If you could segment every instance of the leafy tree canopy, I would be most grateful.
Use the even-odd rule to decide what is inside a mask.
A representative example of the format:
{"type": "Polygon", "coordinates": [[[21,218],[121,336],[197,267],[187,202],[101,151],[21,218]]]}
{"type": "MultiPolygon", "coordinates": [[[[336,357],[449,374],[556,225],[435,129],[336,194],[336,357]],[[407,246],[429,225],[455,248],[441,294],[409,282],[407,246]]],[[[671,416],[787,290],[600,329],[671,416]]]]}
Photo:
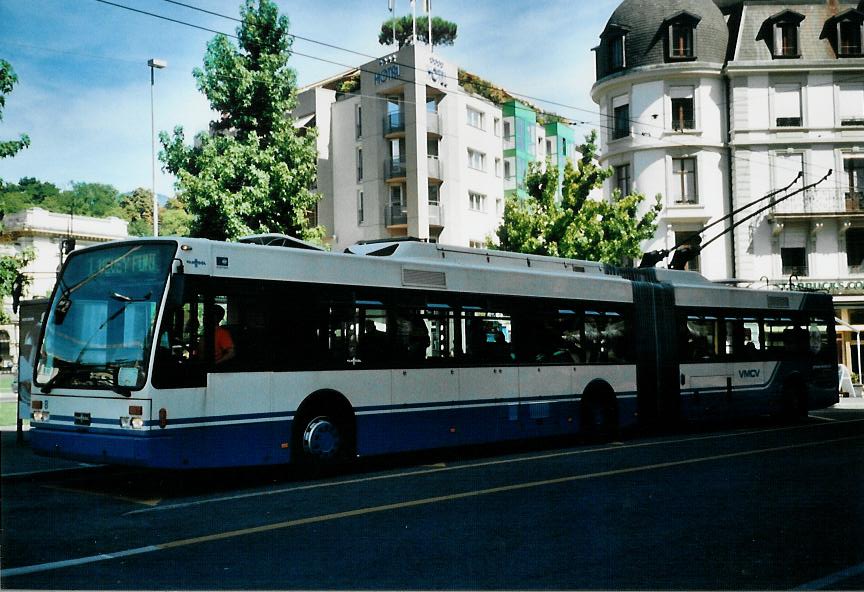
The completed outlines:
{"type": "Polygon", "coordinates": [[[626,264],[641,254],[640,244],[653,236],[656,229],[656,219],[662,209],[662,198],[658,194],[652,207],[640,217],[639,209],[646,196],[638,193],[622,196],[617,190],[610,201],[590,199],[590,192],[599,187],[612,173],[611,168],[600,168],[596,162],[596,132],[592,132],[580,148],[583,157],[573,166],[568,161],[560,186],[558,168],[547,162],[545,169],[536,163],[532,163],[526,176],[527,199],[509,195],[505,203],[504,219],[497,231],[498,248],[509,251],[598,261],[620,265],[626,264]]]}
{"type": "Polygon", "coordinates": [[[191,235],[226,240],[252,233],[279,232],[319,241],[324,229],[310,227],[308,214],[321,197],[309,189],[314,186],[317,173],[316,135],[313,130],[295,130],[293,119],[286,115],[296,106],[296,74],[288,65],[292,44],[288,18],[280,15],[273,0],[247,0],[241,10],[241,24],[237,31],[238,42],[236,46],[224,35],[218,35],[209,42],[202,68],[193,71],[199,90],[206,95],[213,109],[221,113],[221,118],[211,123],[211,134],[201,134],[193,146],[187,145],[182,127],[176,127],[173,134],[159,133],[163,149],[159,155],[166,169],[178,178],[176,188],[183,194],[187,209],[192,216],[190,231],[191,235]]]}
{"type": "Polygon", "coordinates": [[[160,208],[159,221],[159,232],[160,236],[189,236],[192,222],[192,216],[186,211],[186,207],[182,195],[178,195],[168,200],[164,208],[160,208]]]}
{"type": "MultiPolygon", "coordinates": [[[[6,255],[0,256],[0,304],[7,298],[11,296],[16,289],[20,290],[19,296],[23,297],[26,287],[31,283],[31,279],[21,271],[34,259],[36,253],[31,249],[27,249],[16,255],[6,255]]],[[[0,324],[7,324],[11,322],[9,315],[1,305],[0,307],[0,324]]]]}
{"type": "Polygon", "coordinates": [[[120,196],[119,201],[120,208],[122,209],[122,217],[129,222],[128,229],[129,234],[133,236],[151,236],[153,232],[153,195],[152,190],[140,187],[129,193],[120,196]]]}
{"type": "MultiPolygon", "coordinates": [[[[6,97],[13,89],[14,85],[18,82],[18,78],[13,69],[10,63],[0,58],[0,121],[2,121],[6,97]]],[[[0,158],[4,158],[13,156],[22,149],[30,146],[30,140],[29,136],[25,134],[21,134],[18,140],[14,140],[0,141],[0,158]]]]}
{"type": "MultiPolygon", "coordinates": [[[[395,34],[398,47],[402,47],[409,43],[414,30],[412,14],[403,16],[391,18],[382,23],[378,40],[381,45],[393,45],[394,21],[396,29],[395,34]]],[[[438,17],[432,17],[432,28],[433,46],[452,46],[457,36],[457,24],[438,17]]],[[[429,30],[428,16],[419,16],[417,20],[416,28],[418,40],[428,44],[429,30]]]]}
{"type": "Polygon", "coordinates": [[[99,183],[73,182],[71,190],[61,191],[54,183],[40,181],[31,177],[24,177],[16,184],[6,184],[0,187],[0,212],[11,213],[32,207],[38,207],[54,212],[96,217],[116,216],[126,218],[125,214],[120,202],[121,195],[113,186],[99,183]]]}

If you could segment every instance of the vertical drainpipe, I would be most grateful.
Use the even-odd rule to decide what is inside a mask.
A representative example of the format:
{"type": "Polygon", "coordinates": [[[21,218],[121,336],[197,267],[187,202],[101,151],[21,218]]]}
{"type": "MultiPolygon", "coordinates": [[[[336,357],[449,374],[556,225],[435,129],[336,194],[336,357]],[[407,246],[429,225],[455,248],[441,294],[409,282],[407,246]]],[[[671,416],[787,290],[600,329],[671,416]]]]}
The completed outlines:
{"type": "MultiPolygon", "coordinates": [[[[727,183],[729,212],[734,212],[734,208],[732,168],[733,153],[731,143],[731,81],[727,73],[724,70],[722,74],[724,80],[726,107],[726,141],[727,163],[727,183]]],[[[734,229],[731,232],[731,250],[730,250],[732,278],[737,278],[736,247],[734,229]]],[[[734,222],[733,217],[729,216],[728,227],[731,228],[734,222]]]]}

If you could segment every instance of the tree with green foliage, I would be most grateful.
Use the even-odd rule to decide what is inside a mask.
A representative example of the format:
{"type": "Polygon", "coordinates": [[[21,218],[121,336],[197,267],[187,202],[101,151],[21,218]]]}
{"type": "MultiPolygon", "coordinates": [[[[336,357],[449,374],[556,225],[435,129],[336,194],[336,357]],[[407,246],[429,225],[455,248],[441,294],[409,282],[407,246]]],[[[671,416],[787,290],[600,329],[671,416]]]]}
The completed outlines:
{"type": "Polygon", "coordinates": [[[599,167],[596,161],[596,132],[592,131],[580,149],[582,156],[574,166],[568,162],[560,186],[558,168],[547,161],[545,168],[533,162],[526,176],[527,199],[509,195],[505,203],[504,218],[497,232],[498,244],[496,248],[509,251],[599,261],[610,264],[624,265],[630,263],[641,254],[640,243],[651,238],[656,230],[656,219],[662,209],[662,197],[657,194],[654,204],[640,216],[639,210],[646,197],[638,192],[623,197],[616,189],[610,201],[591,199],[590,194],[612,175],[612,169],[599,167]]]}
{"type": "Polygon", "coordinates": [[[122,210],[121,217],[129,222],[128,227],[129,234],[133,236],[151,236],[153,232],[153,205],[152,190],[140,187],[129,193],[120,196],[119,200],[119,204],[122,210]]]}
{"type": "Polygon", "coordinates": [[[186,210],[185,203],[181,194],[179,194],[173,198],[169,199],[164,207],[160,208],[159,219],[159,232],[160,236],[189,236],[193,218],[186,210]]]}
{"type": "Polygon", "coordinates": [[[123,217],[123,211],[120,205],[120,194],[116,188],[108,184],[72,181],[72,190],[64,191],[58,195],[46,197],[40,206],[52,212],[69,213],[75,215],[98,217],[105,217],[112,216],[123,217]]]}
{"type": "Polygon", "coordinates": [[[188,211],[193,217],[190,231],[193,236],[231,240],[247,234],[274,232],[290,234],[308,240],[322,240],[323,228],[310,226],[309,215],[321,196],[312,191],[317,175],[316,134],[314,130],[297,130],[289,114],[296,105],[296,73],[287,65],[292,52],[288,17],[280,16],[273,0],[247,0],[241,10],[241,23],[237,30],[238,46],[234,45],[225,35],[218,35],[209,42],[202,69],[192,71],[199,90],[205,94],[214,110],[221,114],[220,119],[211,123],[211,134],[200,134],[193,146],[187,145],[182,127],[176,127],[172,136],[165,132],[159,133],[163,149],[159,155],[166,169],[177,177],[176,188],[183,193],[188,211]]]}
{"type": "MultiPolygon", "coordinates": [[[[3,112],[6,97],[13,89],[18,79],[10,63],[0,58],[0,121],[2,121],[3,112]]],[[[5,158],[13,156],[22,149],[30,146],[30,137],[26,134],[21,134],[18,140],[14,140],[0,141],[0,158],[5,158]]]]}
{"type": "MultiPolygon", "coordinates": [[[[378,40],[381,45],[393,45],[394,23],[396,28],[395,34],[397,46],[401,48],[410,42],[414,30],[413,15],[407,15],[400,17],[395,17],[382,22],[378,40]]],[[[433,46],[452,46],[457,36],[457,24],[438,17],[432,17],[432,36],[433,46]]],[[[429,30],[428,16],[417,17],[416,28],[418,40],[428,44],[429,30]]]]}
{"type": "Polygon", "coordinates": [[[7,324],[12,321],[2,304],[17,291],[17,298],[21,299],[25,296],[26,287],[31,283],[31,279],[21,271],[35,258],[35,253],[31,248],[14,255],[6,255],[0,256],[0,324],[7,324]]]}

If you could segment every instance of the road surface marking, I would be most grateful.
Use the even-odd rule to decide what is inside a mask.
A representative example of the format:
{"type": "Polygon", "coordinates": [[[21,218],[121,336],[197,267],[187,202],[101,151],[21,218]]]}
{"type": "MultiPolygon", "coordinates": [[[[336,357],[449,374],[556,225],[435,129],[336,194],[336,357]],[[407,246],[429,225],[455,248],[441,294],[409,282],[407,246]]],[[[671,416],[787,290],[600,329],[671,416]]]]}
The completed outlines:
{"type": "Polygon", "coordinates": [[[707,456],[692,459],[673,461],[620,469],[514,484],[363,508],[297,519],[183,539],[121,551],[62,561],[4,569],[3,576],[9,577],[110,560],[116,558],[178,548],[278,530],[345,519],[490,495],[558,485],[586,480],[623,475],[741,457],[812,447],[847,441],[864,439],[863,434],[848,437],[707,456]]]}
{"type": "MultiPolygon", "coordinates": [[[[814,427],[822,427],[825,423],[799,426],[789,426],[764,430],[755,430],[668,440],[630,444],[614,443],[607,447],[572,450],[515,458],[491,460],[482,462],[440,467],[433,465],[417,470],[326,482],[295,486],[265,491],[252,492],[180,503],[160,505],[126,512],[124,516],[171,510],[184,509],[208,504],[275,495],[325,488],[358,484],[377,481],[427,475],[444,472],[487,467],[508,464],[596,453],[684,443],[752,435],[814,427]]],[[[836,423],[858,423],[864,420],[847,420],[836,423]]]]}

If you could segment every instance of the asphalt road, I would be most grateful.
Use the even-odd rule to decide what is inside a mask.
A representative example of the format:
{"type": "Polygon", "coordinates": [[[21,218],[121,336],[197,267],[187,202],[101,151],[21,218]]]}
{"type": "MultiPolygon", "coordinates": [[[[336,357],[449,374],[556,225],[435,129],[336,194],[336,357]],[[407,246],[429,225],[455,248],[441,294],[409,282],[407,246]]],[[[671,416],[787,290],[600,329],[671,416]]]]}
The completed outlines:
{"type": "Polygon", "coordinates": [[[864,410],[827,410],[797,424],[776,424],[763,420],[655,435],[634,435],[619,443],[595,446],[563,441],[502,448],[458,451],[366,461],[343,473],[302,480],[282,469],[172,473],[96,468],[3,481],[1,589],[731,589],[864,589],[864,410]]]}

